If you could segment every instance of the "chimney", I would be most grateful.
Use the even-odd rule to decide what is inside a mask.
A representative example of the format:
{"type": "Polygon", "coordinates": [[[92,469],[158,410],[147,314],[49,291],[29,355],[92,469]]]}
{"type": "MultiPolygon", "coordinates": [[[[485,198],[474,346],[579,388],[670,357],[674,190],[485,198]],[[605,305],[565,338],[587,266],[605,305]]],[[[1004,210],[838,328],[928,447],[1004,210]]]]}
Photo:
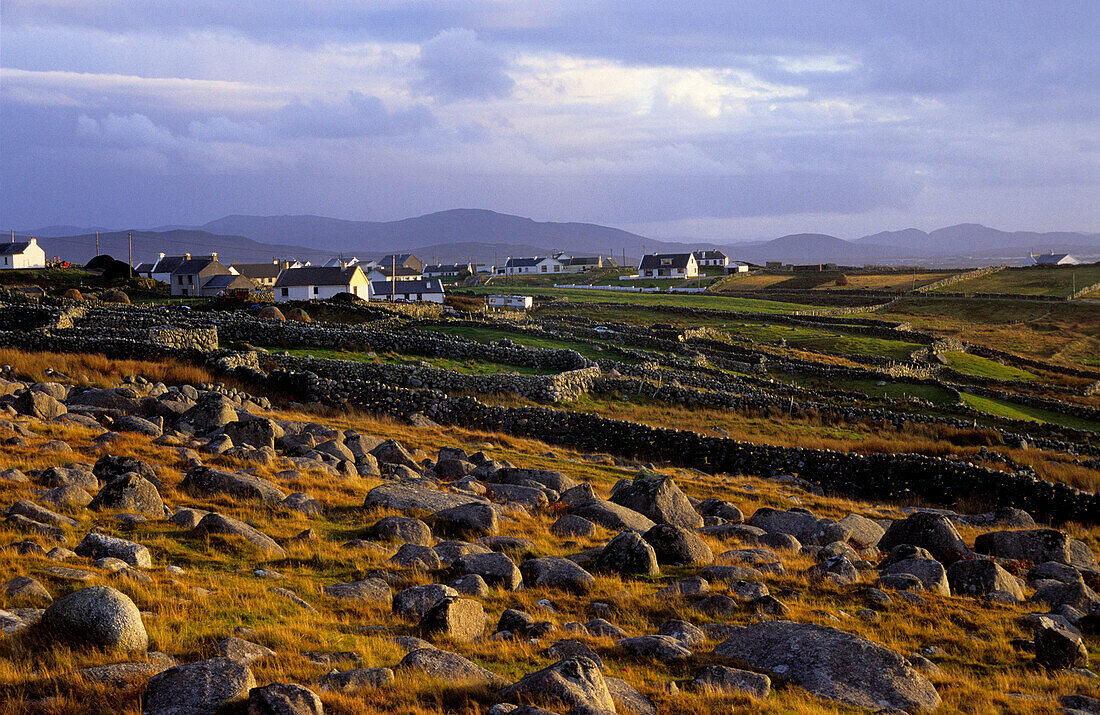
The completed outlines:
{"type": "Polygon", "coordinates": [[[218,257],[217,253],[213,252],[210,255],[210,260],[215,261],[219,258],[218,257]]]}
{"type": "Polygon", "coordinates": [[[184,254],[185,260],[189,260],[191,259],[191,255],[190,253],[186,253],[184,254]]]}
{"type": "Polygon", "coordinates": [[[158,260],[162,259],[165,257],[165,253],[161,252],[160,252],[158,256],[158,260]]]}

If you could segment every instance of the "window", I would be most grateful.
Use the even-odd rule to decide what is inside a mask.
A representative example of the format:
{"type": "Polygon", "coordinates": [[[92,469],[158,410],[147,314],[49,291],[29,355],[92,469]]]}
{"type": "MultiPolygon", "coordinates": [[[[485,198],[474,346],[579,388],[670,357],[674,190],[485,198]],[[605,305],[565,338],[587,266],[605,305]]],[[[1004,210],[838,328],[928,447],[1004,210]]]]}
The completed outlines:
{"type": "Polygon", "coordinates": [[[547,272],[547,267],[548,266],[544,265],[540,267],[542,272],[547,272]]]}
{"type": "Polygon", "coordinates": [[[194,281],[194,276],[188,274],[187,278],[187,282],[189,285],[193,285],[194,281]]]}
{"type": "Polygon", "coordinates": [[[288,288],[284,287],[281,289],[281,293],[282,297],[288,297],[289,292],[288,288]]]}
{"type": "Polygon", "coordinates": [[[313,286],[312,289],[312,294],[314,295],[318,295],[319,291],[318,287],[317,286],[313,286]]]}
{"type": "Polygon", "coordinates": [[[671,258],[662,258],[661,261],[661,265],[672,265],[672,261],[673,262],[671,258]]]}

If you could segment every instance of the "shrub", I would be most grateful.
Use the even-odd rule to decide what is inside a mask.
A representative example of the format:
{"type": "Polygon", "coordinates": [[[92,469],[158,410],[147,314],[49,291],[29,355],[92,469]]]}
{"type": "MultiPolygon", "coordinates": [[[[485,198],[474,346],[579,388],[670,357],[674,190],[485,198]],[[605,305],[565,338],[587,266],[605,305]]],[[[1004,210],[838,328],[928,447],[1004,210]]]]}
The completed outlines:
{"type": "Polygon", "coordinates": [[[840,274],[835,281],[835,286],[845,286],[849,285],[849,281],[848,277],[844,274],[840,274]]]}

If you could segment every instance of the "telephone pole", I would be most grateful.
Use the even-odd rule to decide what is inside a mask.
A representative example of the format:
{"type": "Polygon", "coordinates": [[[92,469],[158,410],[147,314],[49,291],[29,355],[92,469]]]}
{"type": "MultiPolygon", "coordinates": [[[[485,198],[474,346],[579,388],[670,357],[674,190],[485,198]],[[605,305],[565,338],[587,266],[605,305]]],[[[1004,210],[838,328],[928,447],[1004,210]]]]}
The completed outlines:
{"type": "Polygon", "coordinates": [[[128,263],[130,267],[130,271],[131,277],[133,272],[132,269],[133,264],[132,259],[132,232],[128,230],[128,263]]]}
{"type": "Polygon", "coordinates": [[[95,251],[96,256],[100,255],[100,254],[99,231],[97,229],[96,234],[96,253],[95,251]]]}

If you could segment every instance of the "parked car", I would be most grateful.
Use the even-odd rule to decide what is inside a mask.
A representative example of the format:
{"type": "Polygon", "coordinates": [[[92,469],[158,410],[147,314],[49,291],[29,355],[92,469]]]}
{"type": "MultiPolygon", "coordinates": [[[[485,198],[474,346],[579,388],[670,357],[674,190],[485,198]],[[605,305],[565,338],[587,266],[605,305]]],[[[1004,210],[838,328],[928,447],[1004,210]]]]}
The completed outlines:
{"type": "Polygon", "coordinates": [[[599,325],[592,328],[597,332],[603,334],[607,334],[614,333],[615,330],[607,326],[599,325]]]}

